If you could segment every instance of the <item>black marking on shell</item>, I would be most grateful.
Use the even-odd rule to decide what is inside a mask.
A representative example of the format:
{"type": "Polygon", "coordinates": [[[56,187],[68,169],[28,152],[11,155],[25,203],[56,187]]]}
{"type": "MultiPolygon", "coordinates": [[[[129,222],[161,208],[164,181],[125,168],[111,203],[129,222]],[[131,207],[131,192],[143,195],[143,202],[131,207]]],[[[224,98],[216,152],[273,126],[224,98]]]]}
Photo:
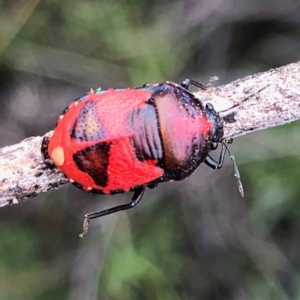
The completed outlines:
{"type": "Polygon", "coordinates": [[[106,142],[102,142],[89,147],[84,148],[83,150],[79,151],[73,155],[73,159],[76,165],[81,171],[86,173],[94,180],[95,184],[102,187],[106,187],[108,184],[108,180],[109,180],[107,171],[110,152],[111,143],[106,142]]]}

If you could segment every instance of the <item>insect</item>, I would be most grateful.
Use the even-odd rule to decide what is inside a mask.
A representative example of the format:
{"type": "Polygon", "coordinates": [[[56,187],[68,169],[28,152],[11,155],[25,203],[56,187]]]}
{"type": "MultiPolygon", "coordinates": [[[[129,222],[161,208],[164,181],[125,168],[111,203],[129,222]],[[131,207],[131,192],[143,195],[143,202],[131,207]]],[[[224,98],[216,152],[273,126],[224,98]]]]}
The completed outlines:
{"type": "Polygon", "coordinates": [[[172,82],[165,82],[158,84],[145,84],[139,88],[122,88],[93,91],[76,100],[67,107],[59,118],[53,134],[50,138],[44,137],[42,144],[42,151],[45,161],[53,164],[62,171],[71,183],[87,192],[93,193],[112,194],[133,191],[133,196],[130,203],[113,207],[102,211],[89,213],[85,215],[81,237],[86,237],[90,220],[136,206],[142,200],[146,187],[153,188],[163,182],[183,180],[194,172],[202,162],[214,169],[221,169],[227,150],[234,165],[234,170],[240,192],[243,197],[243,189],[238,170],[234,158],[223,139],[223,120],[210,103],[204,104],[193,95],[188,89],[190,84],[205,91],[206,86],[194,80],[186,79],[180,85],[172,82]],[[210,152],[217,149],[219,142],[222,146],[218,162],[212,158],[210,152]]]}

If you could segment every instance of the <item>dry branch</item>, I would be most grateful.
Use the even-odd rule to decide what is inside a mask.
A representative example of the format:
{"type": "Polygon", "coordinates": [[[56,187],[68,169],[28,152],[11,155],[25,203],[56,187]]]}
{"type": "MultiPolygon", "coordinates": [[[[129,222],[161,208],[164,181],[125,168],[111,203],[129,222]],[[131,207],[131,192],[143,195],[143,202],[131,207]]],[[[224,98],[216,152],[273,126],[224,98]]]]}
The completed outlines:
{"type": "MultiPolygon", "coordinates": [[[[198,91],[194,94],[202,101],[212,103],[217,111],[219,111],[224,120],[224,138],[235,137],[254,131],[285,124],[300,119],[300,62],[246,77],[235,81],[229,84],[218,87],[213,87],[205,91],[198,91]]],[[[0,206],[17,203],[26,199],[69,183],[57,169],[49,170],[43,162],[40,150],[42,137],[30,137],[18,144],[0,149],[0,206]]]]}

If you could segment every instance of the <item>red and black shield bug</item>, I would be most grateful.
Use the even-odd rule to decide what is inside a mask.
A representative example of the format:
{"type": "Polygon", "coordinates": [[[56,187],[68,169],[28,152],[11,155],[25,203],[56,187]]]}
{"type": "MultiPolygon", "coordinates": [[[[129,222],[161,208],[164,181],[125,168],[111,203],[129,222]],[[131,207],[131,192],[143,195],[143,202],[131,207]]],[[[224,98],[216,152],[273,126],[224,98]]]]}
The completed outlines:
{"type": "Polygon", "coordinates": [[[227,150],[233,162],[235,174],[241,194],[243,194],[242,186],[236,163],[223,138],[223,120],[210,103],[205,105],[194,96],[188,89],[190,84],[202,89],[208,88],[193,80],[186,79],[180,85],[170,82],[166,82],[158,84],[146,84],[140,88],[113,89],[93,91],[71,103],[60,116],[53,134],[50,138],[44,138],[42,145],[42,153],[47,163],[51,162],[64,173],[71,183],[87,192],[94,193],[112,194],[133,191],[133,197],[130,203],[113,207],[103,211],[90,213],[85,215],[82,237],[87,235],[90,220],[122,210],[130,209],[140,202],[147,187],[153,188],[162,182],[183,180],[194,172],[202,162],[214,169],[221,169],[227,150]],[[216,150],[218,143],[222,144],[219,160],[215,161],[210,155],[210,151],[216,150]]]}

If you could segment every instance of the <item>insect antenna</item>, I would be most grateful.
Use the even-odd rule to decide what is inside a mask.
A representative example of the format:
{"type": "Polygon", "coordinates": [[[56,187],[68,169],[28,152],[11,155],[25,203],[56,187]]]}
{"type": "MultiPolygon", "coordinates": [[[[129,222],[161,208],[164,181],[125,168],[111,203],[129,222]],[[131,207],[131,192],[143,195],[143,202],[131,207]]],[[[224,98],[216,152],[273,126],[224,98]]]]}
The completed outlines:
{"type": "Polygon", "coordinates": [[[226,143],[227,143],[226,141],[224,142],[222,142],[222,144],[226,149],[233,164],[234,172],[234,176],[235,176],[237,181],[238,189],[242,197],[244,197],[244,191],[242,183],[240,174],[237,166],[236,161],[234,156],[229,149],[226,143]]]}

